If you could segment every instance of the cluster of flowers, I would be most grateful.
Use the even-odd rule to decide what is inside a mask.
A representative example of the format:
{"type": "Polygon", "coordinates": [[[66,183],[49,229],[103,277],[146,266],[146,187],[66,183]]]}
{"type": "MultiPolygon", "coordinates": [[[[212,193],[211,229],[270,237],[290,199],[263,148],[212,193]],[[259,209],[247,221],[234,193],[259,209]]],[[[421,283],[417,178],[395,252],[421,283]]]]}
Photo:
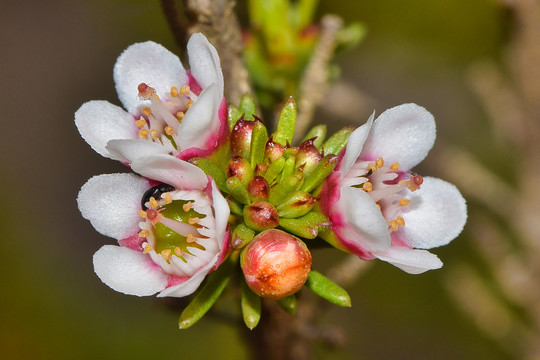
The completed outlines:
{"type": "Polygon", "coordinates": [[[227,106],[223,92],[223,77],[217,52],[202,34],[193,34],[188,44],[190,70],[186,71],[178,58],[160,45],[150,42],[133,44],[120,55],[114,68],[114,80],[123,109],[104,101],[88,101],[75,113],[75,121],[81,135],[98,154],[122,162],[135,172],[94,176],[82,187],[77,200],[81,213],[100,233],[118,240],[118,245],[105,245],[95,253],[93,260],[95,272],[103,282],[113,289],[126,294],[183,297],[195,292],[208,274],[219,268],[228,258],[239,259],[247,285],[259,296],[279,299],[295,293],[307,282],[312,263],[309,244],[315,238],[325,239],[330,245],[366,260],[378,258],[414,274],[441,267],[438,257],[425,250],[447,244],[461,232],[466,220],[466,203],[457,189],[443,180],[417,175],[410,170],[425,158],[435,141],[435,123],[432,115],[419,105],[407,104],[387,110],[374,120],[374,116],[356,130],[346,128],[326,139],[326,127],[314,127],[298,146],[291,146],[296,118],[296,106],[292,98],[284,106],[275,132],[270,134],[249,105],[249,98],[244,98],[246,106],[227,106]]]}

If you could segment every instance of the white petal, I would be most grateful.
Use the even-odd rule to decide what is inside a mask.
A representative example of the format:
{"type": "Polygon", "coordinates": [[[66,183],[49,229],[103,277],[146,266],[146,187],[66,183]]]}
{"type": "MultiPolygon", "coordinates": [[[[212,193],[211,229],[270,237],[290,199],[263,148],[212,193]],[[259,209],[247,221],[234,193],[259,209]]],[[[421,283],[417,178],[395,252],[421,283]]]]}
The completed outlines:
{"type": "Polygon", "coordinates": [[[102,234],[108,236],[118,239],[122,239],[130,236],[134,234],[138,231],[138,224],[141,220],[140,216],[136,212],[141,209],[140,201],[144,192],[150,188],[149,182],[133,174],[108,174],[93,177],[86,182],[82,187],[78,195],[77,200],[79,209],[84,218],[90,221],[96,230],[102,234]]]}
{"type": "Polygon", "coordinates": [[[191,294],[196,291],[210,270],[218,260],[219,255],[216,255],[210,262],[203,267],[198,270],[190,279],[182,283],[168,288],[162,291],[157,297],[183,297],[191,294]]]}
{"type": "Polygon", "coordinates": [[[145,296],[152,295],[166,288],[168,276],[158,267],[151,261],[150,257],[139,252],[127,248],[110,245],[105,245],[96,252],[93,257],[94,270],[98,276],[103,282],[114,290],[128,295],[145,296]]]}
{"type": "Polygon", "coordinates": [[[125,111],[121,108],[106,101],[89,101],[82,105],[75,114],[75,123],[81,135],[90,146],[97,152],[105,157],[111,158],[111,156],[105,147],[108,141],[114,139],[133,139],[137,137],[138,128],[136,127],[133,116],[125,111]]]}
{"type": "Polygon", "coordinates": [[[385,111],[374,122],[371,133],[364,145],[363,156],[374,159],[382,156],[388,163],[398,162],[403,170],[409,170],[423,160],[427,155],[434,143],[436,134],[435,123],[433,116],[425,109],[415,104],[404,104],[385,111]]]}
{"type": "Polygon", "coordinates": [[[402,214],[405,220],[405,226],[399,230],[399,234],[412,247],[424,249],[428,249],[448,244],[452,240],[460,234],[466,222],[467,217],[466,204],[465,200],[455,186],[440,179],[429,177],[424,177],[424,181],[419,190],[412,193],[410,199],[412,203],[403,210],[407,211],[402,214]]]}
{"type": "Polygon", "coordinates": [[[108,142],[106,148],[111,155],[112,158],[118,160],[130,163],[140,158],[146,157],[159,154],[167,154],[169,153],[168,149],[160,144],[150,141],[142,139],[132,139],[130,140],[112,140],[108,142]]]}
{"type": "Polygon", "coordinates": [[[209,136],[215,136],[220,123],[218,116],[218,112],[221,100],[217,86],[213,83],[211,86],[203,90],[198,98],[189,109],[186,113],[182,121],[178,127],[178,144],[181,150],[185,150],[192,147],[203,148],[209,136]]]}
{"type": "Polygon", "coordinates": [[[213,83],[217,84],[219,93],[219,99],[223,98],[223,90],[224,84],[219,57],[215,48],[211,45],[203,34],[199,33],[195,33],[190,38],[187,45],[188,54],[191,73],[203,90],[213,83]]]}
{"type": "Polygon", "coordinates": [[[221,193],[214,182],[214,181],[211,182],[212,188],[212,194],[213,206],[215,214],[216,240],[219,245],[221,251],[223,247],[223,239],[224,239],[230,213],[230,209],[226,200],[221,193]]]}
{"type": "Polygon", "coordinates": [[[138,159],[131,164],[132,169],[142,175],[151,179],[163,182],[171,185],[180,190],[200,190],[205,189],[208,183],[208,179],[205,173],[199,168],[192,164],[169,155],[154,155],[154,156],[138,159]]]}
{"type": "Polygon", "coordinates": [[[114,80],[116,85],[116,89],[120,100],[126,109],[132,114],[136,114],[138,107],[144,104],[148,107],[149,101],[141,101],[138,96],[138,85],[142,82],[154,88],[161,99],[168,99],[171,87],[175,86],[179,88],[187,83],[187,75],[178,57],[160,45],[150,41],[142,43],[137,43],[130,46],[119,56],[114,67],[114,80]]]}
{"type": "Polygon", "coordinates": [[[370,132],[372,126],[375,113],[373,113],[365,124],[359,127],[353,131],[350,135],[348,139],[347,144],[341,166],[339,170],[342,178],[345,176],[355,162],[362,151],[365,142],[370,132]]]}
{"type": "Polygon", "coordinates": [[[400,246],[392,246],[392,247],[383,252],[373,253],[377,258],[390,263],[404,271],[411,274],[419,274],[429,270],[441,268],[443,264],[437,256],[425,250],[418,250],[400,246]]]}
{"type": "Polygon", "coordinates": [[[371,197],[362,189],[349,187],[343,187],[341,191],[341,195],[336,207],[341,212],[349,226],[354,228],[354,233],[350,233],[342,234],[350,241],[358,244],[365,250],[369,252],[378,251],[382,251],[388,248],[391,242],[387,224],[378,207],[371,197]]]}

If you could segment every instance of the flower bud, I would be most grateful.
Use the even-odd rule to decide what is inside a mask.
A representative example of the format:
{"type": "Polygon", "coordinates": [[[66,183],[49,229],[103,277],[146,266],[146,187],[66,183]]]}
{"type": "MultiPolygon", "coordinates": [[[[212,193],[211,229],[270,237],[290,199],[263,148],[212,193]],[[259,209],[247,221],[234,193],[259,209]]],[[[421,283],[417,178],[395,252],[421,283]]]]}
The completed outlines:
{"type": "Polygon", "coordinates": [[[271,229],[261,233],[252,240],[242,253],[241,258],[241,267],[248,285],[257,295],[267,298],[280,299],[295,293],[304,285],[311,269],[312,257],[306,245],[297,238],[281,230],[271,229]]]}
{"type": "Polygon", "coordinates": [[[231,155],[234,156],[238,155],[247,158],[249,158],[250,153],[251,141],[254,123],[255,122],[246,120],[242,117],[236,123],[231,132],[230,145],[231,155]]]}
{"type": "Polygon", "coordinates": [[[250,195],[254,200],[267,200],[269,195],[269,185],[267,181],[263,177],[259,176],[255,176],[248,184],[247,188],[250,195]]]}
{"type": "Polygon", "coordinates": [[[236,177],[241,180],[241,182],[245,184],[252,178],[253,174],[253,170],[249,162],[244,158],[240,156],[234,156],[230,161],[227,166],[226,173],[227,178],[236,177]]]}
{"type": "Polygon", "coordinates": [[[323,157],[313,143],[314,142],[314,138],[307,140],[300,144],[298,153],[296,155],[296,167],[302,166],[303,171],[306,175],[310,173],[315,169],[322,158],[323,157]]]}
{"type": "Polygon", "coordinates": [[[244,219],[245,224],[251,228],[257,231],[261,231],[274,228],[279,225],[279,217],[278,212],[274,206],[267,202],[259,201],[246,206],[245,206],[243,211],[244,219]]]}
{"type": "Polygon", "coordinates": [[[271,138],[267,141],[266,145],[265,154],[271,163],[272,162],[281,157],[285,151],[285,147],[279,143],[275,142],[271,138]]]}

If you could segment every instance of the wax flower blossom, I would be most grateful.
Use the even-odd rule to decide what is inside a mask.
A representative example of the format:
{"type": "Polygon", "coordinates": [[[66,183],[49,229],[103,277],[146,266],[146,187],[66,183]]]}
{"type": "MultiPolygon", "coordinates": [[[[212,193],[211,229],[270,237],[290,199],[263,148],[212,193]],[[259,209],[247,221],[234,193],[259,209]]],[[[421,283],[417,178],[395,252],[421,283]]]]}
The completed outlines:
{"type": "Polygon", "coordinates": [[[462,232],[467,217],[465,201],[455,186],[440,179],[416,175],[410,170],[426,157],[435,140],[435,123],[432,115],[426,109],[414,104],[405,104],[385,111],[374,121],[372,116],[366,123],[351,133],[340,163],[327,180],[321,193],[321,208],[330,220],[335,237],[326,239],[335,246],[367,260],[377,258],[388,262],[409,273],[416,274],[441,267],[442,263],[437,256],[425,250],[447,244],[462,232]]]}
{"type": "Polygon", "coordinates": [[[103,156],[129,163],[141,157],[156,154],[170,154],[183,159],[207,155],[223,142],[227,135],[226,105],[223,96],[223,77],[217,52],[204,35],[198,33],[192,35],[187,45],[190,66],[190,70],[186,71],[178,57],[160,45],[150,41],[131,45],[119,56],[114,67],[114,79],[119,98],[127,111],[106,101],[90,101],[82,105],[75,114],[75,122],[80,133],[93,149],[103,156]]]}
{"type": "Polygon", "coordinates": [[[169,155],[160,154],[133,161],[130,167],[144,177],[133,174],[113,174],[94,176],[81,189],[77,200],[82,216],[89,220],[98,232],[117,239],[120,246],[105,245],[96,252],[93,259],[95,272],[103,282],[116,291],[131,295],[146,296],[159,292],[158,297],[169,296],[180,297],[189,295],[197,289],[208,273],[216,269],[228,254],[230,237],[228,227],[229,207],[212,179],[194,165],[169,155]]]}

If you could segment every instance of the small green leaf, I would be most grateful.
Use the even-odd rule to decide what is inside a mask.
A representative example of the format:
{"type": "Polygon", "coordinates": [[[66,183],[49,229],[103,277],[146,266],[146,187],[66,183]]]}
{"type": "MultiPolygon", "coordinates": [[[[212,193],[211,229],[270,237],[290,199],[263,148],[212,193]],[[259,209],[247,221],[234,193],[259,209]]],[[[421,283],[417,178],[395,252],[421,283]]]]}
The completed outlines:
{"type": "Polygon", "coordinates": [[[249,195],[245,184],[243,184],[241,180],[235,176],[229,178],[226,182],[227,192],[234,197],[234,199],[243,204],[249,204],[249,195]]]}
{"type": "Polygon", "coordinates": [[[243,223],[240,223],[234,230],[232,236],[231,245],[232,243],[233,248],[241,248],[248,244],[252,240],[255,235],[255,231],[253,230],[243,223]]]}
{"type": "Polygon", "coordinates": [[[291,96],[283,107],[279,116],[278,121],[277,127],[276,131],[273,136],[273,140],[281,145],[286,146],[291,144],[294,133],[296,123],[297,111],[295,100],[291,96]]]}
{"type": "Polygon", "coordinates": [[[288,313],[293,315],[296,313],[297,309],[297,301],[296,296],[293,294],[281,299],[277,300],[278,304],[288,313]]]}
{"type": "Polygon", "coordinates": [[[294,157],[291,157],[286,159],[282,172],[281,177],[282,180],[290,176],[294,173],[296,161],[294,157]]]}
{"type": "Polygon", "coordinates": [[[318,236],[319,231],[319,227],[329,220],[322,214],[318,212],[312,211],[307,214],[299,218],[295,219],[286,219],[284,218],[280,219],[280,227],[281,227],[294,235],[302,237],[308,239],[313,239],[318,236]]]}
{"type": "Polygon", "coordinates": [[[353,127],[345,127],[340,130],[332,135],[328,140],[323,143],[322,147],[325,154],[334,154],[336,155],[340,153],[346,145],[348,140],[349,136],[354,129],[353,127]]]}
{"type": "Polygon", "coordinates": [[[186,329],[190,327],[203,317],[204,315],[212,306],[219,297],[230,279],[233,266],[233,261],[226,261],[219,269],[209,276],[207,282],[183,311],[179,320],[179,329],[186,329]]]}
{"type": "Polygon", "coordinates": [[[191,160],[192,162],[214,180],[219,189],[223,192],[227,192],[227,188],[226,183],[227,179],[225,173],[212,161],[206,158],[196,158],[191,160]]]}
{"type": "Polygon", "coordinates": [[[311,210],[317,201],[315,197],[303,191],[296,191],[291,194],[276,208],[280,217],[285,218],[297,218],[306,214],[311,210]]]}
{"type": "Polygon", "coordinates": [[[301,188],[303,191],[310,192],[317,188],[321,184],[323,183],[334,169],[338,162],[338,156],[330,154],[324,157],[315,168],[312,172],[307,175],[301,188]]]}
{"type": "Polygon", "coordinates": [[[241,307],[244,321],[247,327],[251,330],[256,327],[259,322],[261,315],[261,298],[252,291],[248,286],[245,281],[242,281],[241,294],[241,307]]]}
{"type": "Polygon", "coordinates": [[[313,144],[319,151],[325,139],[327,131],[327,129],[326,125],[318,125],[314,127],[306,134],[306,135],[302,141],[303,142],[310,139],[315,138],[313,142],[313,144]]]}
{"type": "Polygon", "coordinates": [[[308,278],[305,285],[318,295],[332,303],[344,307],[351,307],[351,300],[349,295],[346,290],[345,290],[335,283],[320,273],[316,271],[312,270],[308,276],[308,278]]]}
{"type": "Polygon", "coordinates": [[[250,94],[244,94],[241,99],[240,102],[240,110],[244,115],[245,120],[250,120],[250,121],[254,120],[254,115],[256,115],[256,106],[254,100],[250,94]]]}
{"type": "Polygon", "coordinates": [[[251,137],[251,141],[250,162],[253,169],[255,166],[263,161],[265,155],[266,143],[268,139],[268,135],[266,127],[259,121],[255,121],[251,137]]]}
{"type": "Polygon", "coordinates": [[[227,198],[227,202],[229,206],[232,215],[233,214],[239,216],[243,216],[243,206],[234,200],[229,198],[227,198]]]}
{"type": "Polygon", "coordinates": [[[303,181],[303,177],[299,174],[295,174],[284,179],[276,184],[270,188],[269,198],[269,202],[275,205],[281,204],[291,193],[297,189],[299,184],[303,181]]]}
{"type": "Polygon", "coordinates": [[[228,124],[231,131],[234,127],[236,123],[241,117],[243,114],[243,112],[235,106],[233,105],[229,105],[228,110],[228,124]]]}
{"type": "Polygon", "coordinates": [[[276,177],[280,174],[283,169],[285,165],[286,160],[282,157],[278,158],[273,162],[270,165],[264,176],[265,180],[270,184],[274,181],[276,177]]]}

